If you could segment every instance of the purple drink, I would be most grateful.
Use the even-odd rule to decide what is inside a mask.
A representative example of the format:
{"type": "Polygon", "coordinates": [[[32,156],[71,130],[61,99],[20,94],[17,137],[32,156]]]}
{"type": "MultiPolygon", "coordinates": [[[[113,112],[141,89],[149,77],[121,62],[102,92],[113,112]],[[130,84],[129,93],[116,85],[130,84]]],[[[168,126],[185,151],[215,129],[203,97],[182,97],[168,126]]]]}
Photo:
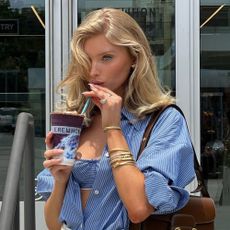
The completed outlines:
{"type": "Polygon", "coordinates": [[[63,137],[64,137],[72,133],[76,133],[80,135],[84,118],[84,115],[80,115],[76,113],[64,112],[55,112],[51,113],[51,130],[53,133],[53,143],[55,147],[58,143],[59,144],[63,137]]]}
{"type": "Polygon", "coordinates": [[[53,143],[56,148],[60,148],[64,149],[64,154],[60,157],[63,158],[63,162],[60,164],[71,165],[74,163],[75,159],[75,151],[79,141],[79,137],[82,129],[82,125],[84,120],[84,115],[76,114],[78,113],[68,112],[52,112],[51,115],[51,130],[53,134],[53,143]]]}

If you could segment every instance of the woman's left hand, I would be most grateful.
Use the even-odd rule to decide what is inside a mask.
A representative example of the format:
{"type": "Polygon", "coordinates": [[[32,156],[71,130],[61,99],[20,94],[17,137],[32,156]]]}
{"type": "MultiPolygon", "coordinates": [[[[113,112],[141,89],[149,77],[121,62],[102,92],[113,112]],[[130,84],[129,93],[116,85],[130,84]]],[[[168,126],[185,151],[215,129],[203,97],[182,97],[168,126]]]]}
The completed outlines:
{"type": "Polygon", "coordinates": [[[119,95],[116,94],[112,91],[107,88],[98,85],[90,84],[89,85],[92,91],[86,92],[82,94],[87,97],[91,97],[96,106],[100,108],[102,119],[102,128],[104,128],[110,126],[120,126],[121,115],[122,99],[119,95]]]}

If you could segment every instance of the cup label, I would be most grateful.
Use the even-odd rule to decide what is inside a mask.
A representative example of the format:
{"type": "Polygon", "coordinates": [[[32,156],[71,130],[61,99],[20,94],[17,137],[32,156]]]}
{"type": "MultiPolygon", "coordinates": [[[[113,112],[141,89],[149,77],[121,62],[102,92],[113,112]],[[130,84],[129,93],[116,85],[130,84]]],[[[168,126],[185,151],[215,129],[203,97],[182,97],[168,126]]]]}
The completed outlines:
{"type": "Polygon", "coordinates": [[[74,127],[60,126],[52,126],[51,129],[52,132],[56,134],[68,135],[72,133],[76,133],[76,134],[80,135],[81,129],[81,128],[74,127]]]}

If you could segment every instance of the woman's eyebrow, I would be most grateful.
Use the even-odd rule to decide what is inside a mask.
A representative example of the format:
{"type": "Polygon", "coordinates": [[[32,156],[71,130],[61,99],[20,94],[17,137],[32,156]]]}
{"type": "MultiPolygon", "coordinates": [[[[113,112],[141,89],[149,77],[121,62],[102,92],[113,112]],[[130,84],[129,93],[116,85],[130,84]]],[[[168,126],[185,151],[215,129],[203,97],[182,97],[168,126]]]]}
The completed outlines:
{"type": "Polygon", "coordinates": [[[117,52],[114,50],[107,50],[102,52],[101,52],[96,55],[98,56],[102,56],[102,55],[110,53],[110,54],[115,53],[117,52]]]}
{"type": "Polygon", "coordinates": [[[112,49],[107,49],[109,50],[104,50],[101,52],[94,54],[90,53],[92,52],[88,53],[86,52],[87,55],[93,57],[100,57],[107,54],[107,55],[110,54],[116,54],[116,50],[112,49]]]}

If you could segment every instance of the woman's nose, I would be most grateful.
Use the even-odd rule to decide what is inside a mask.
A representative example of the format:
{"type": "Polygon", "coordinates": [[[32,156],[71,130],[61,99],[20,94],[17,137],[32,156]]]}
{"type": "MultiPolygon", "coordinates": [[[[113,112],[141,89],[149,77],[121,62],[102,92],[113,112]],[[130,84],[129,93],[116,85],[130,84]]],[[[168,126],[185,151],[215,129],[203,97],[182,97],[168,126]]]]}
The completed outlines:
{"type": "Polygon", "coordinates": [[[99,72],[98,68],[97,63],[96,64],[95,62],[91,64],[90,75],[92,77],[96,76],[100,73],[99,72]]]}

